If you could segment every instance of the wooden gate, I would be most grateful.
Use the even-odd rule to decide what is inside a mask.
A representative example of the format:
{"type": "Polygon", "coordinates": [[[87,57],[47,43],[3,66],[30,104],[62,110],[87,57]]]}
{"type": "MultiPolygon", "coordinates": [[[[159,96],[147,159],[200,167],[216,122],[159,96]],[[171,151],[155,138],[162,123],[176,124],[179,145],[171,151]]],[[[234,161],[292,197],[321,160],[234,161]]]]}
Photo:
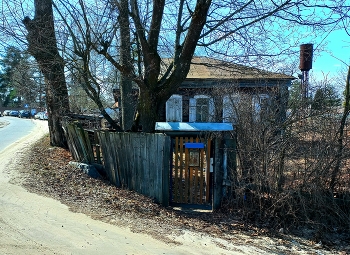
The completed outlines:
{"type": "Polygon", "coordinates": [[[171,201],[175,203],[202,204],[206,204],[210,203],[210,157],[211,141],[210,139],[187,137],[175,137],[174,141],[172,176],[172,196],[171,201]]]}

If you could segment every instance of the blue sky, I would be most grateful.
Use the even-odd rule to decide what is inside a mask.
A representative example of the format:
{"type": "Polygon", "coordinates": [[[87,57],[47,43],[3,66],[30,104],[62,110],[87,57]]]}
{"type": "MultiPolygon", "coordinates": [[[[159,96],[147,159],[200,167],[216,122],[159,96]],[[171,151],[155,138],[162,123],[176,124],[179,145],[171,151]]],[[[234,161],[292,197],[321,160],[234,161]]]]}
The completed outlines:
{"type": "Polygon", "coordinates": [[[314,54],[316,55],[313,60],[313,67],[310,73],[318,79],[323,79],[322,72],[328,74],[329,78],[337,76],[342,69],[346,68],[345,64],[341,62],[343,61],[348,65],[350,65],[350,37],[344,30],[332,31],[326,38],[319,38],[319,41],[314,42],[314,48],[317,52],[318,47],[322,40],[327,43],[323,51],[314,54]]]}

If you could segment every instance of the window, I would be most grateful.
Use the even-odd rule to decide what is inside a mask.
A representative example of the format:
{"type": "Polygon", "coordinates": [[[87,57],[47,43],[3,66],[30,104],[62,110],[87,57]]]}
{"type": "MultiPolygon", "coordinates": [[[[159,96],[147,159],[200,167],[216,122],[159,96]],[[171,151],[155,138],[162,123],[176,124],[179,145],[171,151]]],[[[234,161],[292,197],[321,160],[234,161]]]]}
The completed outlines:
{"type": "Polygon", "coordinates": [[[266,118],[270,109],[269,108],[270,101],[269,99],[269,95],[265,94],[261,94],[257,95],[254,95],[252,99],[253,118],[254,121],[261,121],[261,120],[266,118]]]}
{"type": "Polygon", "coordinates": [[[198,98],[196,104],[196,122],[209,122],[209,98],[198,98]]]}
{"type": "Polygon", "coordinates": [[[172,95],[168,100],[166,103],[166,121],[169,122],[181,122],[182,120],[182,96],[180,95],[172,95]]]}
{"type": "Polygon", "coordinates": [[[232,95],[225,95],[223,98],[223,122],[228,122],[236,124],[238,120],[238,114],[237,109],[240,99],[239,94],[234,94],[232,95]]]}
{"type": "Polygon", "coordinates": [[[198,95],[193,98],[190,98],[189,107],[189,121],[192,122],[213,122],[215,117],[214,110],[215,112],[214,105],[214,101],[211,97],[203,95],[198,95]]]}

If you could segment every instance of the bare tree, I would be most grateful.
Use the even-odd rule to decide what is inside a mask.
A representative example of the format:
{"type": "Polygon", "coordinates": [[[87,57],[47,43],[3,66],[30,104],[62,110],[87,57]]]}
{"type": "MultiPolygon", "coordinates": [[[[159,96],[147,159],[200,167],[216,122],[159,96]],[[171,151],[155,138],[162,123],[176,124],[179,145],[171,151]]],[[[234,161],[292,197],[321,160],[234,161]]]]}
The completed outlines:
{"type": "MultiPolygon", "coordinates": [[[[350,225],[349,220],[348,200],[350,195],[348,186],[349,176],[349,159],[350,148],[347,136],[349,124],[346,120],[349,113],[347,92],[345,95],[345,105],[342,113],[337,105],[326,107],[317,112],[306,115],[299,115],[292,112],[284,119],[277,118],[276,111],[280,104],[274,101],[273,91],[267,90],[263,93],[269,93],[271,101],[260,101],[260,106],[255,109],[254,104],[254,97],[262,91],[239,90],[234,86],[212,92],[214,96],[230,98],[229,104],[232,108],[231,122],[235,124],[235,129],[231,137],[236,137],[237,145],[237,171],[231,168],[231,174],[228,178],[231,184],[226,195],[227,201],[227,208],[231,210],[235,208],[246,217],[250,219],[262,220],[271,226],[281,225],[290,226],[307,223],[317,230],[319,236],[326,232],[324,228],[333,227],[346,228],[350,225]]],[[[348,82],[347,81],[345,89],[348,93],[348,82]]]]}
{"type": "MultiPolygon", "coordinates": [[[[187,75],[192,57],[196,51],[216,56],[223,56],[227,59],[234,60],[241,60],[258,63],[263,58],[271,60],[273,56],[281,56],[281,52],[292,54],[289,43],[283,46],[281,38],[287,38],[281,34],[272,35],[265,27],[274,27],[278,24],[282,27],[288,24],[291,30],[291,24],[302,24],[316,27],[316,23],[326,25],[334,23],[333,16],[324,17],[313,22],[314,16],[301,17],[297,12],[302,8],[312,8],[316,6],[306,6],[299,2],[283,1],[278,4],[267,2],[257,4],[252,1],[245,3],[222,2],[218,3],[210,1],[182,1],[173,5],[166,4],[163,0],[143,3],[133,0],[130,3],[133,26],[139,47],[137,58],[139,65],[129,66],[122,64],[105,49],[101,43],[96,45],[95,49],[109,60],[118,70],[137,84],[140,90],[137,112],[136,126],[138,122],[146,132],[153,131],[155,121],[159,120],[166,101],[178,88],[187,75]],[[165,56],[172,59],[162,67],[162,59],[165,56]],[[134,68],[139,66],[139,72],[134,68]],[[277,24],[278,19],[283,22],[277,24]]],[[[335,3],[334,8],[339,4],[335,3]]]]}
{"type": "MultiPolygon", "coordinates": [[[[120,0],[119,3],[115,0],[119,13],[118,20],[120,27],[119,26],[120,34],[120,64],[130,70],[132,69],[131,44],[131,35],[129,17],[129,11],[128,0],[120,0]]],[[[127,76],[122,73],[121,78],[120,84],[121,104],[120,108],[121,110],[121,125],[123,130],[129,130],[132,128],[134,115],[135,106],[132,97],[132,80],[127,76]]]]}
{"type": "MultiPolygon", "coordinates": [[[[333,1],[328,4],[317,4],[317,1],[306,4],[301,1],[293,1],[287,0],[278,2],[270,1],[259,2],[251,1],[239,3],[230,1],[213,2],[208,0],[188,1],[184,0],[175,3],[165,3],[165,1],[152,1],[140,2],[136,0],[126,1],[109,1],[105,3],[91,2],[80,0],[77,5],[73,5],[67,1],[61,0],[54,3],[61,19],[59,26],[64,26],[71,36],[71,43],[67,43],[73,56],[88,60],[89,51],[94,50],[104,56],[121,74],[123,78],[136,84],[140,90],[135,123],[136,127],[139,123],[143,131],[153,131],[155,121],[159,120],[166,101],[178,88],[187,75],[193,54],[203,54],[256,65],[260,63],[268,64],[276,69],[285,70],[286,66],[278,63],[295,53],[292,47],[294,42],[299,43],[297,30],[300,25],[305,25],[314,30],[321,28],[328,33],[330,29],[335,28],[339,21],[338,9],[344,7],[342,1],[333,1]],[[131,52],[135,57],[126,61],[120,54],[116,54],[118,47],[129,47],[122,38],[124,33],[128,39],[127,30],[129,26],[131,30],[131,52]],[[172,59],[166,63],[163,67],[162,58],[172,59]],[[319,17],[317,9],[325,11],[319,17]],[[121,14],[130,14],[129,19],[121,14]],[[120,40],[123,45],[115,41],[120,40]]],[[[88,90],[93,98],[98,99],[98,86],[95,82],[88,90]]],[[[123,108],[129,108],[129,100],[125,100],[123,108]]],[[[125,121],[134,114],[127,114],[125,121]]],[[[130,84],[121,86],[130,89],[130,84]]],[[[121,52],[129,52],[129,50],[122,50],[121,52]]]]}
{"type": "Polygon", "coordinates": [[[96,39],[99,39],[103,49],[110,46],[110,36],[113,37],[117,28],[105,26],[106,18],[117,18],[111,14],[111,10],[105,5],[96,3],[93,7],[88,5],[80,0],[77,6],[67,2],[59,2],[59,4],[53,4],[61,20],[61,25],[63,28],[61,32],[63,37],[60,42],[65,52],[65,58],[68,71],[76,77],[77,84],[81,85],[88,97],[92,99],[100,112],[115,130],[122,131],[118,121],[112,118],[107,112],[103,97],[108,93],[112,94],[112,89],[106,92],[105,81],[102,77],[106,74],[106,70],[107,66],[104,62],[93,49],[96,39]],[[70,47],[66,47],[68,42],[71,42],[70,47]],[[94,11],[90,10],[95,7],[94,11]]]}
{"type": "Polygon", "coordinates": [[[56,41],[52,3],[50,0],[34,0],[35,14],[33,20],[28,17],[24,18],[23,22],[28,32],[27,37],[28,43],[28,50],[34,57],[38,63],[41,70],[45,78],[46,84],[46,90],[47,108],[49,116],[50,143],[54,146],[66,147],[66,139],[61,124],[62,116],[66,115],[69,111],[69,105],[68,94],[65,80],[63,60],[59,54],[56,41]]]}
{"type": "MultiPolygon", "coordinates": [[[[132,100],[124,100],[124,96],[130,95],[131,81],[140,89],[136,116],[134,122],[134,127],[141,126],[143,131],[153,131],[155,121],[160,119],[166,100],[175,92],[186,77],[193,54],[203,54],[256,65],[263,63],[280,70],[285,70],[287,66],[277,63],[296,53],[292,47],[294,42],[299,43],[296,30],[299,25],[306,25],[315,30],[323,26],[334,27],[338,20],[335,14],[337,9],[342,3],[335,0],[331,5],[318,5],[314,3],[306,5],[298,1],[282,1],[278,3],[271,1],[257,3],[250,1],[243,3],[202,1],[181,1],[177,3],[165,3],[165,1],[153,1],[139,2],[135,0],[129,1],[108,1],[104,4],[79,0],[77,6],[63,0],[55,2],[56,9],[62,21],[61,25],[65,26],[70,35],[71,60],[80,58],[84,61],[88,61],[87,55],[93,50],[104,56],[119,72],[125,85],[121,85],[122,99],[121,106],[125,115],[121,120],[129,122],[122,129],[129,129],[130,119],[134,115],[132,109],[129,113],[128,108],[135,106],[129,104],[132,100]],[[327,10],[326,15],[318,16],[316,11],[306,12],[316,8],[327,10]],[[163,58],[172,60],[162,63],[163,58]],[[125,56],[131,52],[133,57],[125,56]],[[284,32],[291,31],[289,35],[284,32]]],[[[94,90],[99,94],[97,84],[93,81],[93,86],[88,89],[90,95],[97,100],[94,90]]]]}

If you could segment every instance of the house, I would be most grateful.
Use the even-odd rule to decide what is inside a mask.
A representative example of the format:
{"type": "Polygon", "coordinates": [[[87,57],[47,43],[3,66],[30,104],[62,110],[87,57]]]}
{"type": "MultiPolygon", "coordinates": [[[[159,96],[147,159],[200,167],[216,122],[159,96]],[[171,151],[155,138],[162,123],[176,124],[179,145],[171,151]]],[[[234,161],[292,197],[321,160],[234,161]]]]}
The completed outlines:
{"type": "MultiPolygon", "coordinates": [[[[235,124],[238,116],[237,105],[243,102],[248,103],[251,110],[251,116],[257,121],[267,117],[280,120],[285,120],[288,97],[288,88],[295,77],[283,74],[271,72],[255,68],[205,57],[194,57],[187,77],[178,90],[176,94],[172,95],[166,103],[166,108],[161,114],[161,119],[158,121],[167,122],[229,122],[235,124]]],[[[136,103],[138,95],[138,88],[135,86],[132,91],[132,100],[136,103]]],[[[116,102],[120,102],[120,89],[114,89],[113,92],[116,102]]],[[[166,70],[169,64],[172,59],[163,59],[163,64],[162,68],[166,70]]]]}
{"type": "MultiPolygon", "coordinates": [[[[281,120],[285,119],[288,96],[288,87],[295,78],[291,76],[266,71],[254,68],[203,57],[194,57],[187,77],[182,83],[177,92],[168,99],[164,110],[161,114],[161,118],[154,128],[159,132],[167,134],[171,139],[170,148],[171,159],[168,173],[170,178],[166,178],[171,183],[168,190],[170,195],[169,202],[174,203],[183,203],[207,205],[211,204],[214,209],[219,207],[226,190],[230,187],[232,172],[236,167],[235,146],[235,139],[228,134],[234,129],[233,124],[237,123],[238,117],[241,113],[241,109],[248,109],[249,116],[256,121],[267,119],[281,120]],[[223,135],[214,136],[210,134],[221,132],[223,135]],[[225,145],[225,151],[220,149],[225,145]]],[[[167,69],[171,60],[163,59],[163,70],[167,69]]],[[[132,92],[133,100],[137,99],[138,91],[135,87],[132,92]]],[[[117,100],[120,96],[120,89],[114,89],[114,95],[117,100]]],[[[138,140],[133,144],[139,144],[138,140]]]]}
{"type": "Polygon", "coordinates": [[[283,74],[270,72],[259,69],[231,63],[204,57],[194,57],[187,77],[180,87],[177,93],[171,96],[166,105],[165,122],[237,122],[237,105],[244,100],[251,107],[253,119],[256,121],[266,117],[282,120],[286,117],[286,111],[288,96],[288,88],[295,77],[283,74]]]}
{"type": "Polygon", "coordinates": [[[203,57],[194,57],[188,75],[176,93],[167,100],[164,120],[156,123],[155,129],[159,132],[163,132],[173,138],[171,179],[174,184],[171,191],[171,203],[211,204],[213,209],[218,208],[227,191],[231,189],[234,175],[237,169],[236,140],[232,135],[233,125],[239,123],[244,117],[248,124],[256,122],[276,124],[283,121],[286,117],[286,113],[288,98],[288,89],[294,77],[282,74],[270,72],[259,69],[203,57]],[[195,158],[196,164],[192,164],[191,158],[195,158]],[[197,179],[201,180],[198,189],[197,179]],[[204,199],[201,194],[198,198],[198,193],[205,194],[204,199]]]}

